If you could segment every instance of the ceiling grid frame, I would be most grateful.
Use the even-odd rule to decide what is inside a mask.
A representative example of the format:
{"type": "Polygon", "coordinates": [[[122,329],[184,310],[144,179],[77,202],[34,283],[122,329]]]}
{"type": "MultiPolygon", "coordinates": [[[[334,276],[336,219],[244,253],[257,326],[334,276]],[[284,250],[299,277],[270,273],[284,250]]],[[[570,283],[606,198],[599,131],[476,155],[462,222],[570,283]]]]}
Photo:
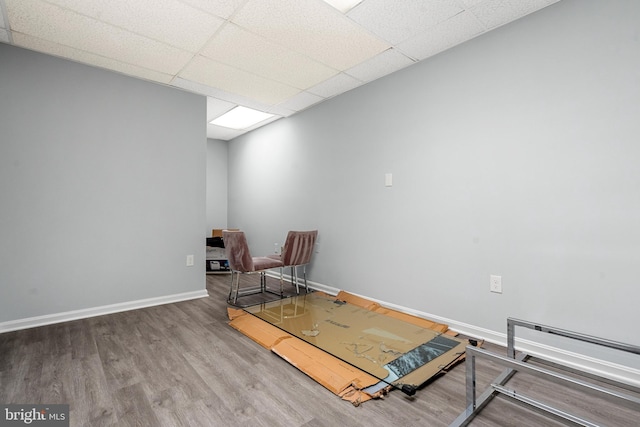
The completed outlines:
{"type": "Polygon", "coordinates": [[[371,0],[355,1],[355,5],[347,6],[332,0],[173,0],[0,0],[0,42],[14,45],[204,95],[207,99],[207,136],[214,139],[229,140],[278,119],[289,116],[374,80],[409,66],[559,1],[553,0],[371,0]],[[271,119],[240,131],[209,124],[212,119],[238,106],[243,106],[276,115],[271,119]]]}

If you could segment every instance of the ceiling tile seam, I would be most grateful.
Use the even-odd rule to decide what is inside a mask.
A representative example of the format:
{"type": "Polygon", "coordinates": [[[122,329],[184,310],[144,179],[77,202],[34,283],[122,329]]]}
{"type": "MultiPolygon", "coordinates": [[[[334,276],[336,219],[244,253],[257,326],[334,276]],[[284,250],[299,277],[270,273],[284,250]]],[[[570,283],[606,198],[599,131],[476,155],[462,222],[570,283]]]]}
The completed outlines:
{"type": "MultiPolygon", "coordinates": [[[[42,38],[30,34],[18,32],[14,30],[8,32],[19,34],[34,39],[57,45],[79,52],[93,56],[103,58],[113,62],[137,68],[155,73],[161,74],[175,78],[172,74],[167,73],[150,68],[141,65],[135,64],[99,54],[91,51],[89,51],[72,46],[42,38]]],[[[58,55],[47,52],[44,52],[45,54],[65,59],[74,62],[95,68],[104,69],[126,75],[126,73],[115,70],[111,68],[96,65],[71,58],[62,55],[58,55]]],[[[13,41],[10,43],[15,45],[13,41]]],[[[134,77],[137,78],[143,79],[140,77],[134,77]]],[[[163,83],[155,82],[159,84],[163,83]]]]}
{"type": "MultiPolygon", "coordinates": [[[[173,76],[172,81],[181,76],[181,75],[187,68],[193,64],[197,57],[201,56],[205,58],[210,59],[200,53],[220,34],[224,27],[230,23],[229,19],[225,19],[225,22],[221,25],[218,28],[210,37],[199,49],[197,52],[193,53],[190,60],[186,62],[180,70],[173,76]]],[[[236,14],[243,6],[238,8],[232,15],[232,16],[236,14]]],[[[250,0],[246,0],[244,4],[249,1],[250,0]]]]}
{"type": "MultiPolygon", "coordinates": [[[[312,95],[320,98],[319,100],[298,110],[294,110],[286,109],[294,112],[290,115],[282,118],[286,118],[298,113],[306,110],[318,104],[327,100],[329,98],[325,98],[307,91],[304,91],[300,93],[304,93],[312,95]]],[[[289,100],[285,100],[275,106],[278,106],[287,102],[289,100]]]]}
{"type": "Polygon", "coordinates": [[[541,7],[526,11],[524,13],[516,14],[512,15],[510,20],[505,20],[501,19],[497,25],[490,26],[487,22],[474,12],[481,9],[480,5],[472,6],[469,10],[475,17],[485,28],[485,32],[491,31],[501,27],[507,25],[520,19],[533,13],[536,13],[548,7],[553,4],[558,2],[560,0],[543,0],[546,4],[541,7]]]}
{"type": "Polygon", "coordinates": [[[372,31],[368,27],[361,23],[353,19],[351,13],[364,3],[364,1],[359,3],[356,7],[352,9],[346,14],[343,15],[356,25],[364,30],[373,37],[383,42],[391,47],[396,47],[400,44],[421,34],[425,33],[429,30],[446,21],[460,14],[465,12],[466,8],[458,2],[454,2],[460,10],[453,15],[449,16],[442,20],[428,26],[421,30],[417,33],[399,41],[393,42],[372,31]]]}
{"type": "Polygon", "coordinates": [[[490,28],[485,19],[482,19],[480,15],[476,12],[480,10],[480,6],[475,6],[468,9],[468,12],[472,14],[478,22],[482,24],[482,25],[485,29],[485,32],[489,31],[494,28],[490,28]]]}
{"type": "MultiPolygon", "coordinates": [[[[169,84],[179,88],[196,93],[205,95],[215,100],[226,102],[236,105],[240,105],[265,112],[271,112],[280,115],[280,113],[272,111],[278,105],[269,104],[249,98],[243,95],[232,93],[226,90],[217,87],[207,86],[210,89],[214,90],[216,94],[210,93],[206,94],[196,89],[190,89],[173,82],[169,84]]],[[[205,86],[204,84],[185,79],[181,77],[175,78],[192,84],[205,86]]]]}
{"type": "MultiPolygon", "coordinates": [[[[491,31],[486,24],[476,14],[472,12],[471,8],[464,8],[461,11],[442,21],[430,26],[424,30],[406,39],[394,46],[394,49],[411,59],[416,63],[428,58],[418,58],[414,57],[402,49],[400,45],[415,38],[419,38],[424,35],[427,34],[439,26],[455,18],[464,13],[471,13],[477,21],[482,26],[482,30],[465,40],[465,42],[491,31]]],[[[455,46],[460,43],[455,43],[453,44],[448,44],[433,54],[428,57],[434,56],[443,51],[455,46]]]]}
{"type": "MultiPolygon", "coordinates": [[[[338,73],[343,72],[352,67],[360,64],[360,63],[352,65],[347,68],[341,69],[328,64],[320,59],[312,57],[306,53],[290,47],[255,32],[235,20],[235,15],[251,0],[248,0],[242,8],[238,8],[234,16],[230,17],[229,21],[233,24],[255,36],[281,47],[289,51],[294,52],[334,70],[338,73]]],[[[356,27],[360,31],[362,31],[375,40],[381,42],[388,47],[393,47],[393,44],[374,33],[373,33],[367,28],[356,22],[347,15],[339,11],[334,7],[323,1],[321,1],[322,6],[334,11],[336,12],[336,17],[341,19],[356,27]]],[[[378,54],[386,50],[385,49],[378,53],[378,54]]]]}
{"type": "Polygon", "coordinates": [[[387,49],[383,50],[381,53],[385,51],[390,47],[394,47],[395,44],[370,30],[369,28],[357,22],[350,17],[349,14],[344,14],[343,16],[355,25],[364,31],[370,36],[386,45],[387,45],[387,49]]]}
{"type": "MultiPolygon", "coordinates": [[[[392,71],[374,79],[375,80],[386,75],[393,73],[407,67],[411,66],[420,61],[420,60],[416,59],[412,57],[395,46],[391,46],[386,50],[377,55],[378,56],[390,51],[394,51],[410,60],[411,64],[404,65],[399,68],[393,67],[392,71]]],[[[360,81],[364,84],[372,81],[370,80],[363,80],[356,76],[350,73],[351,70],[357,67],[363,63],[353,66],[342,73],[349,75],[348,76],[360,81]]],[[[366,60],[362,63],[367,62],[366,60]]],[[[372,59],[377,57],[373,57],[372,59]]]]}
{"type": "MultiPolygon", "coordinates": [[[[220,61],[215,60],[200,54],[196,54],[189,62],[190,63],[198,56],[203,58],[209,61],[224,65],[225,66],[262,79],[279,84],[298,91],[304,91],[306,90],[290,85],[292,84],[285,83],[254,73],[220,61]]],[[[189,79],[178,74],[171,79],[172,83],[176,78],[179,78],[188,81],[194,81],[189,79]]],[[[216,89],[227,92],[229,92],[220,87],[216,86],[211,86],[216,89]]],[[[278,104],[270,104],[262,102],[261,103],[270,107],[277,105],[278,104]]],[[[244,95],[232,93],[233,95],[242,96],[244,95]]],[[[184,71],[186,67],[180,71],[180,72],[184,71]]]]}
{"type": "MultiPolygon", "coordinates": [[[[224,21],[218,28],[203,44],[195,53],[194,51],[194,57],[201,53],[205,47],[207,47],[222,31],[228,24],[237,25],[232,22],[232,18],[236,16],[246,5],[250,0],[245,0],[243,4],[237,7],[231,15],[227,18],[220,17],[216,15],[213,15],[223,20],[224,21]]],[[[199,7],[195,9],[201,10],[199,7]]],[[[180,0],[177,0],[183,3],[185,3],[180,0]]],[[[192,62],[193,58],[192,59],[189,63],[192,62]]],[[[205,57],[207,56],[201,55],[205,57]]]]}
{"type": "Polygon", "coordinates": [[[414,64],[418,63],[427,58],[423,58],[421,59],[413,56],[398,46],[395,46],[392,48],[408,58],[413,61],[414,64]]]}
{"type": "MultiPolygon", "coordinates": [[[[280,112],[273,110],[278,108],[279,103],[286,102],[289,98],[282,101],[278,101],[278,104],[274,104],[261,101],[224,89],[214,86],[209,85],[185,78],[186,77],[177,76],[168,83],[171,86],[194,93],[202,95],[204,94],[208,97],[233,104],[236,106],[241,105],[245,107],[253,108],[255,110],[276,114],[282,116],[280,112]],[[191,84],[200,85],[208,87],[211,90],[206,94],[199,90],[187,87],[179,84],[178,79],[191,84]],[[216,91],[214,93],[210,91],[216,91]]],[[[298,95],[299,93],[292,96],[293,97],[298,95]]]]}
{"type": "MultiPolygon", "coordinates": [[[[342,72],[336,70],[336,74],[310,87],[304,88],[298,87],[291,84],[290,82],[277,80],[272,78],[261,75],[249,70],[241,68],[235,65],[231,64],[197,53],[192,58],[187,64],[191,64],[197,57],[201,57],[209,61],[229,67],[247,74],[285,86],[294,89],[298,91],[307,91],[307,90],[341,74],[342,72]]],[[[186,66],[173,78],[181,78],[186,80],[190,80],[180,75],[187,67],[186,66]]],[[[278,105],[276,104],[268,104],[271,106],[278,105]]],[[[223,89],[216,86],[217,89],[223,89]]]]}
{"type": "Polygon", "coordinates": [[[364,85],[368,83],[358,78],[351,75],[346,72],[342,72],[337,75],[331,78],[335,78],[341,74],[342,74],[359,82],[356,86],[351,87],[347,90],[338,92],[339,93],[334,93],[329,96],[324,96],[318,93],[313,92],[312,90],[317,87],[325,83],[328,79],[315,85],[307,90],[303,91],[318,97],[324,98],[324,100],[328,100],[341,95],[364,85]]]}
{"type": "Polygon", "coordinates": [[[248,32],[254,36],[271,44],[279,47],[288,52],[292,52],[312,61],[314,63],[319,64],[336,72],[334,74],[323,81],[334,77],[340,73],[341,71],[325,63],[296,50],[290,48],[256,33],[255,33],[244,27],[237,24],[237,23],[228,21],[223,24],[216,33],[200,50],[200,52],[196,53],[183,69],[182,68],[181,73],[187,66],[191,64],[198,55],[209,60],[255,75],[259,77],[267,79],[303,91],[309,89],[309,87],[302,87],[294,86],[288,81],[282,81],[256,74],[252,71],[244,68],[240,68],[237,66],[210,56],[207,56],[201,53],[209,44],[213,42],[215,38],[223,29],[227,25],[233,25],[243,30],[248,32]]]}
{"type": "MultiPolygon", "coordinates": [[[[44,3],[48,4],[59,9],[67,11],[79,16],[81,16],[92,21],[98,22],[111,27],[125,32],[131,34],[144,38],[181,51],[189,53],[197,54],[202,48],[201,46],[198,51],[194,51],[188,50],[181,46],[174,45],[158,39],[137,32],[94,17],[80,12],[76,10],[68,8],[46,0],[39,0],[44,3]]],[[[224,19],[216,16],[216,18],[220,19],[224,21],[224,19]]]]}
{"type": "Polygon", "coordinates": [[[226,129],[230,129],[223,126],[218,125],[211,123],[211,122],[220,117],[228,113],[232,110],[238,107],[240,105],[233,105],[227,110],[219,114],[212,118],[207,120],[207,124],[212,126],[221,127],[226,129]]]}
{"type": "Polygon", "coordinates": [[[224,21],[229,21],[229,19],[237,14],[250,0],[246,0],[234,10],[234,12],[228,17],[221,16],[202,8],[189,3],[182,0],[175,0],[182,4],[192,8],[206,14],[220,19],[224,21]]]}
{"type": "MultiPolygon", "coordinates": [[[[162,73],[172,77],[172,80],[180,76],[183,71],[199,56],[212,60],[216,62],[280,84],[302,91],[305,91],[311,87],[300,87],[294,86],[289,83],[260,75],[248,70],[205,56],[200,53],[222,30],[222,28],[230,22],[258,37],[271,43],[281,47],[286,50],[291,51],[303,56],[332,70],[336,71],[336,74],[322,81],[323,82],[334,77],[345,70],[339,70],[302,52],[295,50],[255,33],[249,29],[243,27],[232,21],[233,17],[247,4],[249,0],[245,1],[243,5],[237,8],[233,14],[228,19],[220,18],[225,21],[203,45],[198,51],[194,52],[182,48],[128,29],[93,17],[65,7],[43,0],[44,2],[57,8],[62,9],[96,22],[100,22],[106,25],[143,38],[154,41],[161,44],[172,47],[184,52],[192,54],[190,60],[175,74],[162,73]]],[[[120,63],[138,67],[148,69],[137,64],[133,64],[100,55],[97,55],[120,63]]],[[[80,51],[85,52],[81,49],[55,42],[51,40],[46,40],[80,51]]],[[[390,44],[374,34],[374,38],[384,41],[386,44],[390,44]]],[[[360,28],[365,28],[359,25],[360,28]]]]}
{"type": "MultiPolygon", "coordinates": [[[[418,32],[413,35],[406,38],[396,43],[394,46],[398,46],[412,39],[418,38],[430,32],[434,29],[443,24],[457,17],[462,14],[467,13],[473,13],[468,9],[462,7],[460,11],[444,19],[426,27],[422,29],[418,32]]],[[[483,22],[474,14],[479,23],[481,23],[483,27],[485,33],[487,30],[487,25],[483,22]]]]}
{"type": "Polygon", "coordinates": [[[0,0],[0,10],[2,13],[4,29],[5,29],[7,34],[8,40],[10,44],[14,44],[13,38],[9,23],[7,9],[4,0],[0,0]]]}
{"type": "MultiPolygon", "coordinates": [[[[234,21],[229,21],[230,24],[234,25],[251,34],[256,37],[266,41],[271,44],[275,45],[289,52],[293,52],[306,58],[314,62],[322,65],[335,71],[337,74],[343,71],[332,66],[324,62],[305,53],[285,45],[274,40],[257,33],[246,27],[234,21]]],[[[307,89],[301,88],[302,91],[307,89]]]]}
{"type": "Polygon", "coordinates": [[[344,15],[348,17],[349,13],[350,13],[359,8],[363,6],[364,1],[360,1],[360,2],[350,9],[348,10],[349,11],[343,12],[343,16],[344,15]]]}

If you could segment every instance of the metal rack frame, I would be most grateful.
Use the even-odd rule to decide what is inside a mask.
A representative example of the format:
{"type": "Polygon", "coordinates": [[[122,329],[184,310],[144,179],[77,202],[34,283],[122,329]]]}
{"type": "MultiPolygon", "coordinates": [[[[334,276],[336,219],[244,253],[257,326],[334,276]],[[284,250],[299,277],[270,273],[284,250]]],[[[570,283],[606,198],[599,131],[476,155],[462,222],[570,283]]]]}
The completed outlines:
{"type": "Polygon", "coordinates": [[[599,376],[538,358],[536,360],[582,377],[598,381],[637,393],[638,396],[629,394],[598,385],[574,376],[570,376],[526,363],[530,356],[523,353],[516,355],[515,346],[515,327],[520,327],[594,344],[613,349],[640,355],[640,347],[633,345],[614,341],[512,318],[507,318],[507,356],[499,355],[482,349],[469,346],[466,349],[466,408],[449,427],[466,426],[495,396],[502,395],[541,414],[571,425],[598,426],[596,424],[505,387],[510,378],[518,371],[547,379],[556,383],[570,386],[591,394],[596,394],[611,401],[615,401],[627,407],[640,411],[640,387],[635,386],[599,376]],[[506,368],[479,397],[476,392],[476,375],[475,366],[477,357],[488,359],[506,368]]]}

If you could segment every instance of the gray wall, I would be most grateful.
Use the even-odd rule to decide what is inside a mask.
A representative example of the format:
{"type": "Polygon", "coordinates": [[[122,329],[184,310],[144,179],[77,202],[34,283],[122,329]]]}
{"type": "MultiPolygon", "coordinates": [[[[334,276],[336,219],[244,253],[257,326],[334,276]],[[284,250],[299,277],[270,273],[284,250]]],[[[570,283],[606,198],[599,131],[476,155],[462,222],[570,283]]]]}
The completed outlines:
{"type": "Polygon", "coordinates": [[[272,252],[274,242],[281,242],[288,229],[319,228],[319,247],[308,275],[315,282],[500,333],[506,332],[506,317],[513,316],[639,345],[640,209],[640,2],[633,0],[604,1],[564,0],[546,9],[387,77],[361,87],[311,109],[233,140],[229,146],[229,225],[247,230],[251,248],[256,254],[272,252]],[[490,274],[502,275],[504,294],[489,293],[490,274]],[[384,187],[384,173],[393,172],[393,187],[384,187]]]}
{"type": "Polygon", "coordinates": [[[205,232],[205,236],[210,236],[213,228],[223,228],[227,227],[227,199],[228,195],[227,186],[227,163],[228,145],[226,141],[211,139],[207,139],[207,166],[206,175],[207,179],[206,190],[206,218],[207,226],[205,232]]]}
{"type": "Polygon", "coordinates": [[[206,158],[206,98],[7,45],[0,43],[0,322],[204,290],[204,253],[206,158]],[[196,267],[186,267],[186,254],[195,254],[196,267]]]}

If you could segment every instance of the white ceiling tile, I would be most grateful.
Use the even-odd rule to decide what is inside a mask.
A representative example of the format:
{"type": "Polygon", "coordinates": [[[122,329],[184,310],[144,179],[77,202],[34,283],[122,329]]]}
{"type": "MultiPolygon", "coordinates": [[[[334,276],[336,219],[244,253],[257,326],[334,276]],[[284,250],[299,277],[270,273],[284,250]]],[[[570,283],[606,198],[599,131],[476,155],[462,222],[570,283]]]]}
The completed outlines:
{"type": "Polygon", "coordinates": [[[346,73],[364,82],[369,82],[386,75],[413,64],[414,61],[400,52],[394,49],[388,49],[388,50],[367,61],[364,62],[346,71],[346,73]]]}
{"type": "Polygon", "coordinates": [[[277,105],[269,108],[266,112],[282,117],[288,117],[296,113],[297,113],[297,111],[288,109],[281,106],[281,105],[277,105]]]}
{"type": "Polygon", "coordinates": [[[236,104],[248,105],[243,102],[245,101],[249,102],[252,98],[243,97],[239,95],[226,92],[218,88],[212,86],[178,77],[174,77],[171,82],[171,85],[189,91],[202,94],[236,104]]]}
{"type": "Polygon", "coordinates": [[[192,57],[190,53],[138,35],[62,8],[35,0],[6,0],[8,16],[12,31],[30,35],[39,38],[127,63],[169,74],[176,74],[192,57]]]}
{"type": "Polygon", "coordinates": [[[219,17],[227,19],[240,7],[247,1],[245,0],[180,0],[183,2],[197,8],[219,17]]]}
{"type": "Polygon", "coordinates": [[[458,0],[466,10],[473,7],[481,3],[488,1],[494,1],[492,0],[458,0]]]}
{"type": "Polygon", "coordinates": [[[171,80],[170,84],[175,87],[183,89],[191,92],[203,94],[210,97],[222,99],[231,102],[235,104],[235,102],[228,99],[232,95],[225,92],[217,88],[205,85],[205,84],[192,81],[179,77],[175,77],[171,80]]]}
{"type": "Polygon", "coordinates": [[[485,26],[488,30],[505,24],[558,1],[559,0],[486,0],[477,4],[469,9],[485,26]]]}
{"type": "Polygon", "coordinates": [[[468,40],[484,32],[485,28],[471,12],[463,12],[435,26],[428,31],[418,35],[398,45],[398,49],[404,52],[411,57],[421,60],[436,54],[455,45],[468,40]]]}
{"type": "Polygon", "coordinates": [[[172,76],[167,74],[125,63],[109,58],[104,57],[58,44],[19,33],[13,33],[14,44],[21,47],[69,59],[78,62],[115,71],[124,74],[160,83],[167,84],[171,81],[172,76]]]}
{"type": "Polygon", "coordinates": [[[270,80],[206,58],[198,55],[186,68],[180,72],[180,77],[214,87],[219,88],[225,91],[255,99],[266,104],[277,104],[299,92],[300,90],[284,84],[270,80]]]}
{"type": "MultiPolygon", "coordinates": [[[[208,97],[208,116],[239,105],[285,117],[402,68],[474,37],[558,1],[552,0],[364,0],[346,15],[324,1],[313,0],[0,0],[0,41],[179,88],[208,97]]],[[[231,130],[208,125],[207,137],[229,140],[247,132],[231,130]]]]}
{"type": "Polygon", "coordinates": [[[406,0],[400,1],[376,0],[367,0],[347,14],[347,16],[387,41],[393,44],[397,44],[459,13],[463,10],[459,5],[449,0],[406,0]]]}
{"type": "Polygon", "coordinates": [[[223,27],[215,37],[202,51],[202,55],[242,70],[302,89],[308,88],[337,74],[338,71],[308,57],[262,38],[230,23],[223,27]]]}
{"type": "Polygon", "coordinates": [[[295,51],[304,54],[333,68],[342,71],[366,60],[387,49],[389,44],[375,37],[370,33],[357,25],[335,9],[322,1],[312,0],[281,0],[274,2],[267,2],[263,0],[250,0],[231,21],[252,32],[295,51]]]}
{"type": "Polygon", "coordinates": [[[324,100],[325,98],[313,94],[308,92],[302,92],[277,105],[294,111],[301,111],[307,108],[324,100]]]}
{"type": "Polygon", "coordinates": [[[203,46],[224,22],[221,18],[210,15],[176,0],[95,0],[91,1],[81,0],[46,0],[49,2],[132,32],[191,52],[197,52],[203,46]]]}
{"type": "Polygon", "coordinates": [[[269,112],[273,105],[257,101],[256,99],[229,92],[205,84],[184,79],[180,77],[176,77],[169,83],[173,86],[195,93],[201,94],[237,105],[240,105],[252,108],[257,110],[269,112]]]}
{"type": "Polygon", "coordinates": [[[339,94],[350,90],[363,84],[362,82],[351,76],[341,73],[334,77],[309,89],[308,92],[315,94],[324,98],[329,98],[339,94]]]}

